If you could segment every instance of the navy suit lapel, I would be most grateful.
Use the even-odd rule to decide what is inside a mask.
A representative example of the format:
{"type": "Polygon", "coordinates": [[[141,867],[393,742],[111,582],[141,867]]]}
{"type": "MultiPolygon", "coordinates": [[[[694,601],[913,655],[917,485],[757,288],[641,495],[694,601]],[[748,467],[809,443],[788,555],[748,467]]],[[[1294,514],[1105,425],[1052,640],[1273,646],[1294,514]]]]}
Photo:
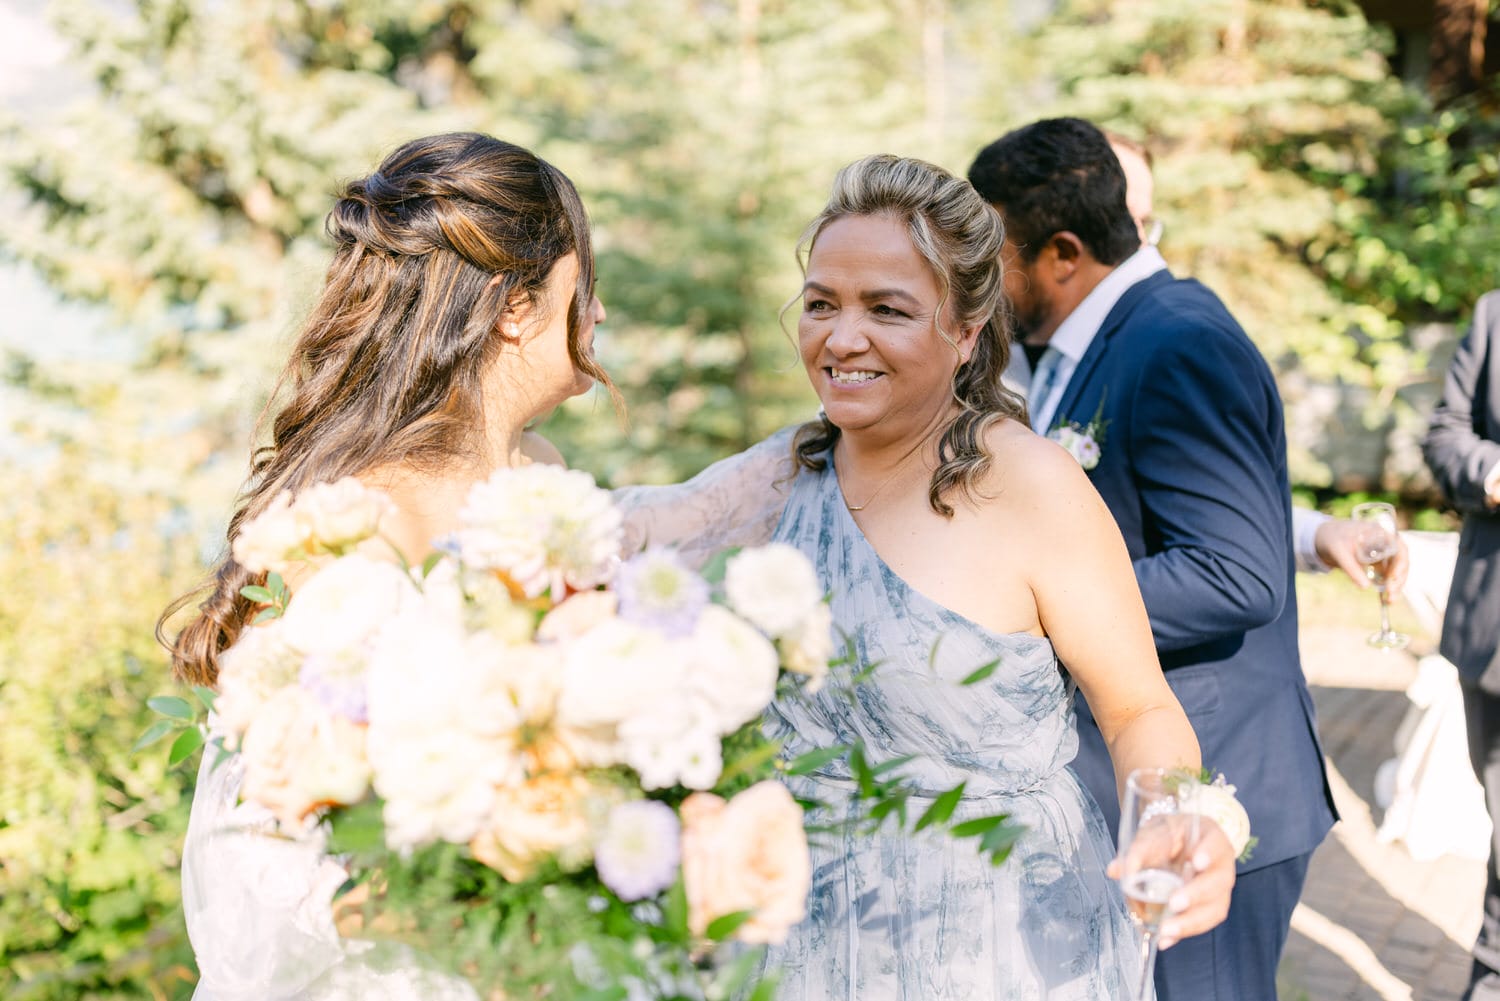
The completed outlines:
{"type": "Polygon", "coordinates": [[[1134,284],[1124,293],[1112,308],[1094,339],[1071,375],[1055,412],[1053,423],[1065,422],[1092,374],[1109,348],[1110,341],[1123,326],[1134,308],[1143,301],[1152,289],[1174,280],[1169,271],[1164,269],[1134,284]]]}

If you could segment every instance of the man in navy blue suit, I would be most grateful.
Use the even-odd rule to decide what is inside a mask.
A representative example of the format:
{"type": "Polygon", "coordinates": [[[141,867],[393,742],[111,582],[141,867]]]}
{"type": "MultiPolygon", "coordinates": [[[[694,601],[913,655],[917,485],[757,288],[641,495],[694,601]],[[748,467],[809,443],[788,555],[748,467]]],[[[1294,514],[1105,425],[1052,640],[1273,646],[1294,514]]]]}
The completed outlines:
{"type": "MultiPolygon", "coordinates": [[[[1007,134],[980,152],[968,174],[976,189],[1002,213],[1007,226],[1007,282],[1019,333],[1035,355],[1029,396],[1034,426],[1077,455],[1118,523],[1132,557],[1166,677],[1197,730],[1204,763],[1237,785],[1259,843],[1240,868],[1228,919],[1209,934],[1186,940],[1162,954],[1155,973],[1161,1001],[1263,1001],[1276,998],[1275,972],[1312,853],[1336,819],[1298,651],[1290,502],[1281,400],[1266,362],[1216,296],[1196,281],[1174,279],[1154,247],[1143,246],[1125,201],[1125,176],[1105,136],[1089,122],[1066,118],[1040,121],[1007,134]]],[[[1080,749],[1073,766],[1114,826],[1118,824],[1117,784],[1100,732],[1079,698],[1080,749]]]]}

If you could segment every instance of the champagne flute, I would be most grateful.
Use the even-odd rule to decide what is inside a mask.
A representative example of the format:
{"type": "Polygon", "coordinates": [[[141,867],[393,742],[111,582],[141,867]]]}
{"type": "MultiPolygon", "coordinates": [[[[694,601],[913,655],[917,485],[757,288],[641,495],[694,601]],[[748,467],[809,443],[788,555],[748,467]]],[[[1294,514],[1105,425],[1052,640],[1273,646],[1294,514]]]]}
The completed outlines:
{"type": "Polygon", "coordinates": [[[1394,631],[1390,623],[1390,597],[1386,583],[1390,560],[1398,553],[1398,546],[1395,508],[1388,503],[1371,502],[1356,505],[1351,512],[1351,518],[1360,528],[1358,539],[1358,559],[1364,567],[1367,577],[1378,592],[1381,616],[1379,631],[1369,636],[1366,642],[1371,646],[1383,649],[1402,649],[1410,642],[1408,635],[1394,631]]]}
{"type": "Polygon", "coordinates": [[[1148,767],[1132,771],[1127,779],[1119,832],[1120,882],[1131,913],[1143,931],[1141,978],[1135,996],[1139,999],[1149,998],[1161,923],[1171,914],[1170,897],[1194,875],[1190,860],[1198,841],[1198,815],[1195,809],[1196,779],[1180,771],[1148,767]]]}

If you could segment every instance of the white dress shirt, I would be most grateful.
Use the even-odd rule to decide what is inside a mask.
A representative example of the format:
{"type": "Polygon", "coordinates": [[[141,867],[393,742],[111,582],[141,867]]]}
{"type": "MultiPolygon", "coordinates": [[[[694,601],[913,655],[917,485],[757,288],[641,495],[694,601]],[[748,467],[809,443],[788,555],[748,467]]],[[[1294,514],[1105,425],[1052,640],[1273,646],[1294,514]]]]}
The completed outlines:
{"type": "Polygon", "coordinates": [[[1045,396],[1032,399],[1032,428],[1045,435],[1049,429],[1068,382],[1105,320],[1120,298],[1134,285],[1166,268],[1166,262],[1154,246],[1143,246],[1101,280],[1054,331],[1039,362],[1028,392],[1039,392],[1043,382],[1050,386],[1045,396]],[[1055,376],[1048,379],[1048,368],[1055,368],[1055,376]]]}

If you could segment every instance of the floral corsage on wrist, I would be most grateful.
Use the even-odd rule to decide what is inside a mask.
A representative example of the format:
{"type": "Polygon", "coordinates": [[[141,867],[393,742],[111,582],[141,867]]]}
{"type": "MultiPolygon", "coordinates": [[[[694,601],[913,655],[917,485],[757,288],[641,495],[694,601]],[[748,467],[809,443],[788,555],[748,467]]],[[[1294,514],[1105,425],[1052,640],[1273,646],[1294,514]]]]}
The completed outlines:
{"type": "Polygon", "coordinates": [[[1096,467],[1101,457],[1108,421],[1103,418],[1104,397],[1102,395],[1099,404],[1092,418],[1085,424],[1059,419],[1058,423],[1047,433],[1047,438],[1059,444],[1070,453],[1086,472],[1096,467]]]}
{"type": "Polygon", "coordinates": [[[1197,782],[1180,787],[1178,795],[1182,809],[1207,817],[1217,823],[1230,842],[1238,862],[1249,861],[1258,839],[1252,835],[1248,813],[1236,797],[1236,787],[1228,783],[1225,775],[1205,768],[1196,776],[1197,782]]]}

